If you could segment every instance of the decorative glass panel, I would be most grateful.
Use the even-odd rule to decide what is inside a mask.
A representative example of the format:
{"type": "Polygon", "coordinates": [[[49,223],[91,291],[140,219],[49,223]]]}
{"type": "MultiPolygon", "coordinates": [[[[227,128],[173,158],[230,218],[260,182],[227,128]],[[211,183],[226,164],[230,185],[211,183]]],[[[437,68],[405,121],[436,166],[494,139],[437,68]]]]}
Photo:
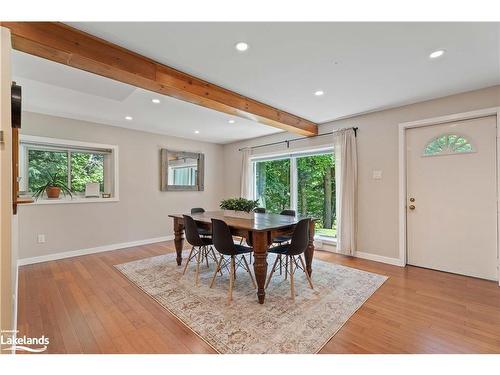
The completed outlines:
{"type": "Polygon", "coordinates": [[[445,134],[435,138],[428,143],[424,151],[423,156],[447,155],[463,153],[468,153],[475,152],[471,144],[467,139],[462,136],[455,134],[445,134]]]}

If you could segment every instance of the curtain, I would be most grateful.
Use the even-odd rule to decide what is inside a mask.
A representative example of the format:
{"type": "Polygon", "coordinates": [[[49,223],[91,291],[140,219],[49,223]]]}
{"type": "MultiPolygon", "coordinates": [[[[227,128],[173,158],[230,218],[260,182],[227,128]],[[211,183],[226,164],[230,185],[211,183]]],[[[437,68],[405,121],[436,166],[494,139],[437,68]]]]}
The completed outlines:
{"type": "Polygon", "coordinates": [[[335,131],[333,136],[334,140],[336,195],[337,240],[337,250],[343,254],[354,255],[356,251],[357,217],[357,151],[356,138],[353,128],[335,131]]]}
{"type": "Polygon", "coordinates": [[[253,166],[250,160],[251,153],[251,149],[242,150],[241,187],[240,192],[240,197],[248,199],[254,199],[254,194],[253,171],[253,166]]]}

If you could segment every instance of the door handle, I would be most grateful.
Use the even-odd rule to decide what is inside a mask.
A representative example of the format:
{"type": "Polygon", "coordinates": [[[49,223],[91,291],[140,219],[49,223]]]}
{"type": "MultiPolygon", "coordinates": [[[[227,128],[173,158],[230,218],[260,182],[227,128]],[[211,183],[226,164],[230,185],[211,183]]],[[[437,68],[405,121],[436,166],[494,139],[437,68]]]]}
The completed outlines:
{"type": "Polygon", "coordinates": [[[415,208],[415,205],[409,205],[409,209],[411,210],[415,210],[416,206],[415,208]]]}

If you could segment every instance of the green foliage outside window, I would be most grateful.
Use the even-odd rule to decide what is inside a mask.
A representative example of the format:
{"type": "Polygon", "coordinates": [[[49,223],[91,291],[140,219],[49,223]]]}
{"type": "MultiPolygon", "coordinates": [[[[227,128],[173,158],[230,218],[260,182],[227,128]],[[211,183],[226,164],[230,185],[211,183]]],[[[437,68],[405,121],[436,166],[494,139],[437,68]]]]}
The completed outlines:
{"type": "Polygon", "coordinates": [[[298,214],[306,216],[311,216],[317,218],[316,225],[319,234],[323,234],[329,236],[335,236],[335,173],[334,156],[330,154],[317,155],[297,158],[297,202],[298,214]]]}
{"type": "Polygon", "coordinates": [[[272,213],[278,213],[285,209],[290,209],[290,159],[283,159],[281,160],[274,160],[259,162],[256,165],[256,186],[258,199],[260,207],[265,207],[267,212],[272,213]]]}
{"type": "MultiPolygon", "coordinates": [[[[297,168],[297,206],[298,214],[317,218],[316,225],[318,234],[335,237],[336,233],[335,202],[335,166],[333,154],[322,154],[296,158],[297,168]]],[[[267,212],[278,213],[285,209],[291,208],[290,193],[290,159],[262,161],[256,163],[256,194],[260,206],[266,208],[267,212]]]]}
{"type": "Polygon", "coordinates": [[[68,181],[68,173],[72,173],[71,174],[70,188],[72,192],[83,193],[87,182],[96,182],[100,184],[100,191],[104,191],[104,155],[95,153],[75,152],[70,152],[70,172],[68,170],[68,151],[49,151],[32,149],[28,151],[28,188],[30,192],[34,192],[41,186],[46,184],[49,175],[57,175],[60,180],[68,181]]]}

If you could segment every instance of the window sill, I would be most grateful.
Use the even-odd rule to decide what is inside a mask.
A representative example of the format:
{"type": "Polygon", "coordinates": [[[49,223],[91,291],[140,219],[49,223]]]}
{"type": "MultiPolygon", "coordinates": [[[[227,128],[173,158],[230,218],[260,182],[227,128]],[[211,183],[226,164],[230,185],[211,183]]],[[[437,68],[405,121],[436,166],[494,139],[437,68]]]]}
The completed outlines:
{"type": "Polygon", "coordinates": [[[119,198],[115,197],[109,198],[90,198],[76,197],[78,198],[68,199],[63,198],[57,199],[40,199],[31,203],[25,205],[40,205],[61,204],[70,204],[93,203],[99,203],[118,202],[119,198]]]}

